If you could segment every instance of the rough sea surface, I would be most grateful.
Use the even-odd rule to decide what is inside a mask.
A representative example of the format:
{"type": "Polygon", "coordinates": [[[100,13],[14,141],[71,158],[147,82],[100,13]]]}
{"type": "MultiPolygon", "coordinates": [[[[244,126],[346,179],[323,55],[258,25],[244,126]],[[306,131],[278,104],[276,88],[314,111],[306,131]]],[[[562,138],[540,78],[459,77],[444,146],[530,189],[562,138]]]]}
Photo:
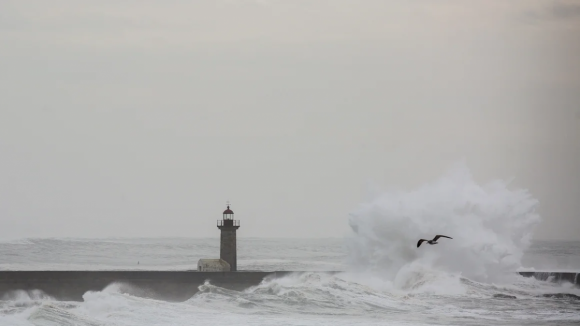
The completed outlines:
{"type": "MultiPolygon", "coordinates": [[[[38,291],[18,292],[0,299],[0,325],[68,325],[140,325],[478,325],[580,325],[580,289],[571,284],[556,284],[519,276],[514,272],[521,270],[580,272],[580,242],[532,241],[533,233],[543,219],[536,212],[537,201],[523,189],[509,189],[508,184],[500,180],[481,185],[475,183],[466,168],[458,167],[440,178],[413,191],[379,192],[351,212],[350,224],[353,234],[337,239],[238,239],[238,270],[293,270],[310,272],[272,280],[240,292],[225,289],[209,284],[202,285],[198,293],[185,302],[174,303],[133,296],[120,291],[120,285],[112,284],[102,291],[85,293],[83,302],[65,302],[55,300],[38,291]],[[450,235],[454,239],[442,239],[438,245],[415,247],[419,237],[430,237],[439,233],[450,235]],[[334,276],[323,271],[344,271],[334,276]]],[[[195,270],[198,259],[219,257],[219,236],[217,232],[208,239],[170,238],[144,239],[25,239],[0,242],[0,270],[195,270]]]]}
{"type": "MultiPolygon", "coordinates": [[[[478,282],[460,275],[426,268],[413,270],[394,279],[383,278],[380,274],[346,271],[347,251],[344,239],[239,239],[239,266],[241,270],[294,270],[317,271],[342,270],[346,272],[333,276],[316,272],[282,278],[239,292],[208,285],[188,301],[181,303],[172,303],[136,297],[121,293],[115,284],[103,291],[85,293],[84,302],[64,302],[53,300],[40,293],[18,293],[0,301],[0,325],[482,325],[580,325],[580,297],[546,298],[544,294],[564,293],[580,295],[580,289],[568,284],[559,285],[518,277],[508,282],[478,282]]],[[[220,252],[217,238],[205,239],[166,238],[162,239],[30,239],[0,243],[1,270],[182,270],[195,269],[197,260],[202,257],[216,257],[220,252]]],[[[580,242],[534,242],[524,256],[524,265],[540,270],[563,269],[580,271],[580,242]]]]}

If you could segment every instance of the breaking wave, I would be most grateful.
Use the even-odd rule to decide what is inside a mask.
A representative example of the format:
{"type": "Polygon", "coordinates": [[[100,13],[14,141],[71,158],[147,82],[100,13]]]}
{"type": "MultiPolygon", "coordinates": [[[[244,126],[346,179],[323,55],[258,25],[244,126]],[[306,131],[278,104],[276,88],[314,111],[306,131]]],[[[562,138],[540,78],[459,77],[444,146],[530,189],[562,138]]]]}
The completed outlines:
{"type": "Polygon", "coordinates": [[[538,202],[526,189],[510,189],[507,181],[495,180],[483,185],[477,184],[466,165],[461,163],[453,167],[443,176],[431,183],[410,191],[390,191],[377,195],[368,202],[362,204],[353,212],[349,222],[353,232],[348,241],[348,266],[350,271],[376,274],[389,281],[396,287],[403,286],[418,273],[431,270],[461,275],[473,280],[490,282],[503,280],[521,267],[521,259],[530,242],[534,228],[542,220],[536,211],[538,202]],[[438,234],[448,235],[454,239],[441,239],[437,245],[424,244],[419,248],[415,247],[420,238],[431,239],[438,234]]]}
{"type": "Polygon", "coordinates": [[[477,324],[510,320],[519,325],[523,322],[558,321],[563,325],[573,325],[580,321],[580,317],[577,313],[580,291],[560,285],[541,282],[531,279],[520,279],[519,283],[502,286],[472,281],[463,277],[443,279],[425,273],[405,290],[381,289],[377,280],[353,281],[349,273],[334,274],[315,272],[303,272],[265,280],[260,284],[242,291],[228,290],[207,282],[199,287],[199,292],[187,301],[178,303],[155,300],[128,293],[128,285],[114,284],[101,291],[92,291],[85,293],[83,302],[67,302],[57,301],[38,293],[32,296],[21,296],[19,301],[1,301],[0,325],[52,326],[57,325],[75,326],[134,325],[261,325],[284,324],[316,325],[320,324],[349,325],[356,323],[367,325],[382,324],[386,317],[393,325],[425,325],[432,318],[441,318],[449,324],[465,324],[465,318],[477,324]],[[433,287],[449,288],[450,284],[455,289],[444,294],[432,294],[433,287]]]}

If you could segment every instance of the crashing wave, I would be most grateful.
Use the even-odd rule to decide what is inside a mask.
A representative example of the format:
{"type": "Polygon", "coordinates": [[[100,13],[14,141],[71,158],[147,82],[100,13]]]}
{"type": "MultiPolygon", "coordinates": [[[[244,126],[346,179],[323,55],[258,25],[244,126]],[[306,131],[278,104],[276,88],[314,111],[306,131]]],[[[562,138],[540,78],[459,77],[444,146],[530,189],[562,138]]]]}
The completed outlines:
{"type": "Polygon", "coordinates": [[[411,277],[414,271],[429,269],[462,275],[473,280],[491,282],[500,280],[514,273],[521,265],[522,254],[529,247],[534,228],[542,220],[536,211],[538,202],[526,189],[510,189],[507,181],[497,180],[481,185],[474,180],[468,168],[463,164],[458,164],[437,180],[410,191],[391,191],[380,194],[368,202],[362,204],[353,212],[349,222],[353,231],[348,243],[348,265],[350,271],[375,273],[392,282],[405,285],[407,277],[411,277]],[[437,234],[452,235],[453,240],[441,241],[438,245],[416,248],[417,239],[430,238],[437,234]]]}

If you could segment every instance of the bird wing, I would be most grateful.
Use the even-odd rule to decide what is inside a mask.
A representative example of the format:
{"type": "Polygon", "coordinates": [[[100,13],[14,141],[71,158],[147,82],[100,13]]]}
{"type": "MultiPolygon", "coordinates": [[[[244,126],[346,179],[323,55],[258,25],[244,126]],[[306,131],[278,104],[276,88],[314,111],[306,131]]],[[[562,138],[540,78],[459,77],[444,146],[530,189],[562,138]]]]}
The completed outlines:
{"type": "Polygon", "coordinates": [[[436,235],[434,239],[433,240],[433,241],[437,241],[439,238],[443,237],[451,239],[453,239],[453,238],[443,235],[436,235]]]}
{"type": "Polygon", "coordinates": [[[421,242],[428,241],[424,239],[420,239],[417,244],[417,248],[423,243],[421,242]]]}

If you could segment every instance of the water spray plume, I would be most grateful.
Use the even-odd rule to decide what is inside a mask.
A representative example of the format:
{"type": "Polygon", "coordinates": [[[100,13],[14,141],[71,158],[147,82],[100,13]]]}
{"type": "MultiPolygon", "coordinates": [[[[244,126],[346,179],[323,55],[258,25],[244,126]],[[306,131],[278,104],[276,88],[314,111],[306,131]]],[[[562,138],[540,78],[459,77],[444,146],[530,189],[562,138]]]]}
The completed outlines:
{"type": "Polygon", "coordinates": [[[371,201],[361,204],[351,215],[349,223],[353,232],[348,242],[348,265],[351,272],[370,272],[390,281],[406,277],[402,274],[425,270],[455,273],[477,281],[498,281],[507,275],[512,275],[520,266],[522,255],[530,243],[534,228],[542,220],[536,212],[538,201],[524,189],[509,190],[507,181],[496,180],[483,185],[477,184],[465,164],[461,163],[451,168],[447,173],[435,181],[411,191],[391,191],[377,195],[371,201]],[[422,238],[429,239],[438,234],[445,234],[453,237],[453,241],[444,241],[435,246],[416,248],[417,241],[422,238]]]}

